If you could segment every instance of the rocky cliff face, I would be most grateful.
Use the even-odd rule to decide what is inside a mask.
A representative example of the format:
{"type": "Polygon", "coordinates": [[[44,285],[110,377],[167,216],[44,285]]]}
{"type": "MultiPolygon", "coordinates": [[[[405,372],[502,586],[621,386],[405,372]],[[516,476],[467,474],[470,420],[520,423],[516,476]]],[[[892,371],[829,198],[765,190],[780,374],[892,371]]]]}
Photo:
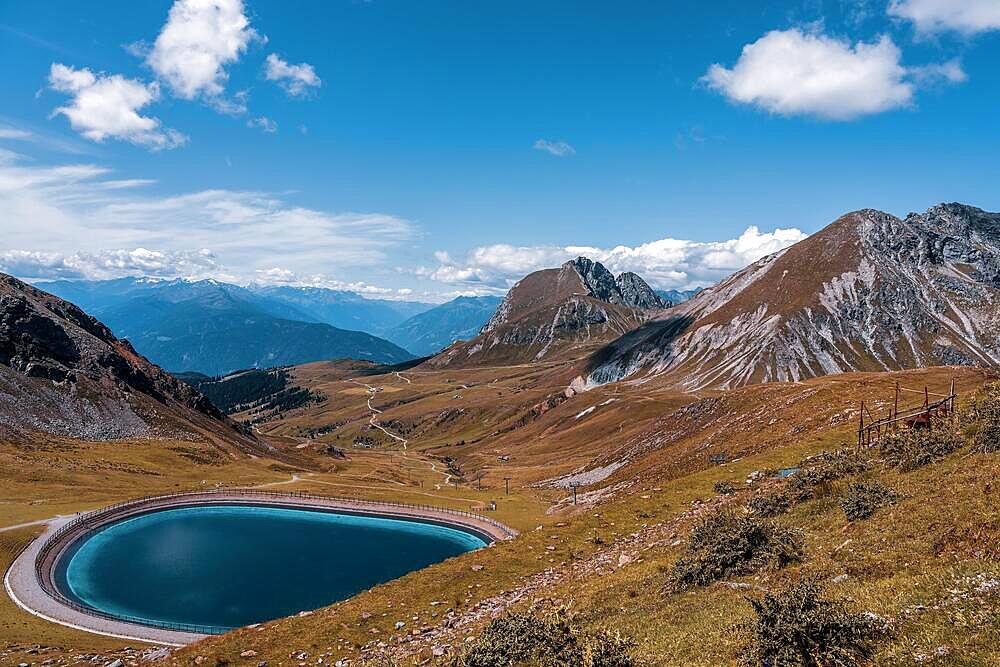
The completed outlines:
{"type": "Polygon", "coordinates": [[[530,274],[514,286],[475,339],[452,346],[429,362],[433,365],[492,363],[522,363],[552,359],[579,349],[609,341],[639,326],[650,317],[647,310],[662,307],[662,302],[645,282],[636,274],[623,274],[616,279],[604,266],[584,257],[562,264],[559,269],[547,269],[530,274]]]}
{"type": "Polygon", "coordinates": [[[637,274],[630,272],[624,272],[617,277],[615,282],[624,305],[644,310],[661,309],[667,307],[667,303],[637,274]]]}
{"type": "Polygon", "coordinates": [[[1000,215],[967,206],[949,203],[902,219],[871,209],[848,214],[815,235],[782,252],[763,259],[664,314],[637,331],[623,337],[594,357],[589,375],[591,384],[654,374],[667,374],[686,389],[727,388],[757,382],[798,379],[854,370],[890,370],[949,364],[996,366],[1000,361],[1000,215]]]}
{"type": "Polygon", "coordinates": [[[250,441],[237,433],[234,426],[203,395],[166,373],[135,352],[127,341],[117,339],[107,327],[72,304],[0,273],[0,432],[21,433],[36,431],[93,439],[144,436],[162,433],[194,435],[208,429],[247,445],[250,441]]]}

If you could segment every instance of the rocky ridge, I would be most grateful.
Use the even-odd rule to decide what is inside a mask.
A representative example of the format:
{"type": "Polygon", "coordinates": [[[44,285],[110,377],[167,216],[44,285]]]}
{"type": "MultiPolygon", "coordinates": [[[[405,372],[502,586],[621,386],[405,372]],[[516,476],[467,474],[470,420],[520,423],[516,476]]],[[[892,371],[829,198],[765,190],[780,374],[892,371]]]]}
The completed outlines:
{"type": "Polygon", "coordinates": [[[729,388],[757,382],[792,381],[838,372],[895,370],[940,365],[968,365],[997,366],[1000,362],[1000,215],[960,204],[943,204],[903,219],[871,209],[849,213],[816,234],[783,251],[764,258],[682,304],[668,310],[642,328],[614,342],[593,358],[587,378],[590,384],[666,374],[684,389],[729,388]]]}
{"type": "Polygon", "coordinates": [[[547,361],[570,350],[612,340],[642,325],[663,302],[639,276],[627,272],[617,278],[601,264],[580,256],[556,269],[546,269],[530,274],[513,286],[494,314],[473,340],[451,346],[428,363],[437,366],[489,363],[522,363],[547,361]]]}
{"type": "Polygon", "coordinates": [[[116,338],[106,326],[74,305],[6,275],[0,274],[0,429],[8,433],[42,432],[93,439],[147,436],[159,433],[179,434],[215,430],[227,438],[248,444],[251,440],[238,433],[235,428],[206,397],[137,354],[128,341],[116,338]]]}

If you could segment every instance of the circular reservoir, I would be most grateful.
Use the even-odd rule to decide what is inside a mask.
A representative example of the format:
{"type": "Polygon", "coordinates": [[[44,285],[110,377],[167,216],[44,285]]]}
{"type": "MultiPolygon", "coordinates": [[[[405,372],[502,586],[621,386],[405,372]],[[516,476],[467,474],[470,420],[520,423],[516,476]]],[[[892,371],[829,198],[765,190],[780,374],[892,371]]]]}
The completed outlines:
{"type": "Polygon", "coordinates": [[[54,579],[62,594],[77,604],[123,620],[170,628],[189,628],[209,634],[322,607],[418,569],[485,546],[486,540],[470,532],[429,522],[289,508],[231,505],[190,507],[161,510],[106,525],[76,541],[57,562],[54,579]]]}

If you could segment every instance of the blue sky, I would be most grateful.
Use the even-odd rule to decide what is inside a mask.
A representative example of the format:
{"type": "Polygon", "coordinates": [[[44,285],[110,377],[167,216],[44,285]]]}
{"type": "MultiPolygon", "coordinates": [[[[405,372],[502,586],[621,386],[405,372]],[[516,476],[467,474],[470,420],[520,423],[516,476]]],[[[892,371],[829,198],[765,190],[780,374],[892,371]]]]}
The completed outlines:
{"type": "Polygon", "coordinates": [[[827,224],[844,212],[870,206],[901,215],[944,201],[960,201],[997,211],[1000,5],[996,0],[811,0],[795,2],[461,2],[392,0],[300,2],[205,0],[108,2],[0,2],[0,176],[0,269],[31,279],[149,274],[350,287],[375,296],[442,299],[458,293],[499,292],[523,274],[583,251],[619,270],[634,269],[662,288],[704,285],[827,224]]]}

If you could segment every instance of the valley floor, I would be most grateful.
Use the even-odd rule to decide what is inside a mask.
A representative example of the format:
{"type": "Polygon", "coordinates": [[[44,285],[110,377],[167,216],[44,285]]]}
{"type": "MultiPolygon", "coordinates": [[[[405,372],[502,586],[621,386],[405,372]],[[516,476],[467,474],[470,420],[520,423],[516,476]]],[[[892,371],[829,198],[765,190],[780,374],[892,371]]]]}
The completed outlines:
{"type": "MultiPolygon", "coordinates": [[[[614,628],[632,640],[644,665],[731,665],[742,655],[753,598],[809,575],[824,583],[829,593],[881,618],[892,630],[875,657],[878,664],[988,664],[1000,657],[1000,511],[995,489],[1000,455],[961,451],[907,473],[877,465],[859,477],[878,478],[902,497],[865,521],[847,521],[838,502],[855,477],[834,481],[777,520],[803,532],[805,559],[790,567],[738,577],[684,592],[671,592],[670,572],[687,547],[692,524],[720,506],[742,507],[751,496],[783,483],[762,472],[797,466],[804,457],[855,443],[857,407],[862,399],[884,412],[896,382],[941,389],[955,379],[964,398],[988,379],[977,371],[950,368],[889,374],[857,374],[686,396],[660,386],[611,386],[566,398],[567,379],[538,366],[366,376],[317,364],[296,368],[297,381],[326,397],[323,402],[258,424],[259,431],[302,459],[301,465],[231,455],[196,443],[133,441],[86,443],[44,437],[28,444],[0,443],[0,529],[0,558],[5,566],[42,529],[39,521],[146,494],[235,485],[422,503],[482,511],[496,501],[495,518],[521,531],[518,539],[440,563],[316,612],[235,631],[162,657],[170,665],[324,665],[384,653],[422,664],[471,642],[490,618],[507,610],[569,608],[582,629],[614,628]],[[597,469],[605,470],[579,489],[579,504],[552,480],[597,469]],[[403,440],[387,437],[374,422],[403,440]]],[[[138,661],[141,648],[46,623],[23,613],[0,598],[0,663],[75,664],[92,654],[138,661]]]]}

